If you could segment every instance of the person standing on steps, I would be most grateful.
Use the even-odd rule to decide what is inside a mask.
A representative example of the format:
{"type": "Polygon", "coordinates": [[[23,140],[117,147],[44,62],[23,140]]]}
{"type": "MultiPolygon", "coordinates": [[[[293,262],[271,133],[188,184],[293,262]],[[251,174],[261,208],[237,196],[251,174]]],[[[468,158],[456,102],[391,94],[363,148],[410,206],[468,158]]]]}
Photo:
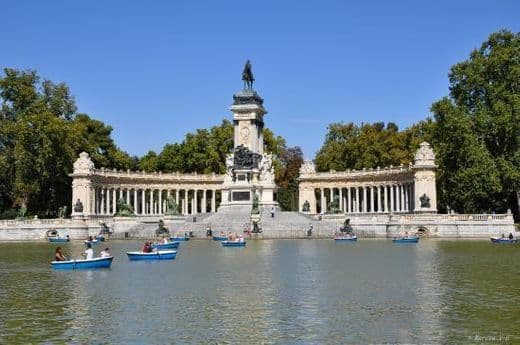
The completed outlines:
{"type": "Polygon", "coordinates": [[[310,226],[307,232],[307,237],[311,237],[312,235],[313,230],[313,226],[311,223],[310,226]]]}
{"type": "Polygon", "coordinates": [[[270,209],[271,217],[274,218],[275,212],[275,207],[273,206],[272,205],[270,209]]]}

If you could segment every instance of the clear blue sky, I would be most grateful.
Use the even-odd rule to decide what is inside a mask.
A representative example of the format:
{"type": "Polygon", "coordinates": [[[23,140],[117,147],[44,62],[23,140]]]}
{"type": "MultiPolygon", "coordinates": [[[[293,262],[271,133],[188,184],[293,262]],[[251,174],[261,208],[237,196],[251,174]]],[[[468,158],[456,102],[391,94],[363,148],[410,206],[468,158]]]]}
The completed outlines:
{"type": "Polygon", "coordinates": [[[307,158],[312,158],[323,142],[328,124],[335,122],[356,122],[395,121],[402,129],[428,116],[431,103],[448,93],[448,71],[451,65],[462,60],[492,32],[505,28],[515,31],[520,30],[520,1],[325,1],[20,1],[1,0],[0,5],[0,67],[35,68],[45,78],[70,85],[80,110],[113,126],[113,136],[120,147],[132,154],[142,155],[150,149],[159,150],[167,143],[182,140],[186,132],[219,124],[223,118],[232,118],[228,108],[232,101],[232,94],[242,88],[241,73],[245,59],[251,59],[256,80],[255,88],[265,100],[267,126],[287,139],[289,146],[301,145],[307,158]]]}

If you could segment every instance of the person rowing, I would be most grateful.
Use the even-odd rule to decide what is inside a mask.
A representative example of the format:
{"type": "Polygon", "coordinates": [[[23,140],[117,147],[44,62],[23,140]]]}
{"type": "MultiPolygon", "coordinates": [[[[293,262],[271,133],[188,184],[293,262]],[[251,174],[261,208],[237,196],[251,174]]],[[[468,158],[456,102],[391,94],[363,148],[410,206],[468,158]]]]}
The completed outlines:
{"type": "Polygon", "coordinates": [[[111,255],[109,251],[109,248],[108,247],[106,248],[102,251],[100,253],[100,257],[103,258],[111,257],[111,255]]]}
{"type": "Polygon", "coordinates": [[[84,256],[85,254],[87,260],[90,260],[94,258],[94,252],[92,248],[91,243],[87,243],[87,248],[84,253],[84,256]]]}
{"type": "Polygon", "coordinates": [[[56,249],[55,254],[55,261],[65,261],[67,260],[65,256],[63,255],[61,247],[58,246],[56,249]]]}

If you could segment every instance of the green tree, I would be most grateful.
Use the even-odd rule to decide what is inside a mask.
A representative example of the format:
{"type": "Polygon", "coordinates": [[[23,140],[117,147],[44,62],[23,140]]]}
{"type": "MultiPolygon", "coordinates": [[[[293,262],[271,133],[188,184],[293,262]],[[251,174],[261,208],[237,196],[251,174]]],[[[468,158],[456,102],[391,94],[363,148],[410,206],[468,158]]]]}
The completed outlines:
{"type": "Polygon", "coordinates": [[[293,147],[287,148],[280,148],[280,152],[277,158],[278,169],[275,164],[275,180],[279,188],[277,196],[278,196],[278,201],[282,210],[291,211],[298,211],[298,194],[299,190],[298,186],[299,170],[303,162],[303,154],[300,147],[293,147]]]}
{"type": "Polygon", "coordinates": [[[432,110],[435,114],[437,124],[434,143],[436,148],[437,156],[436,162],[439,167],[437,171],[437,187],[439,194],[439,206],[441,210],[449,207],[459,212],[472,213],[484,211],[491,212],[497,205],[493,201],[495,196],[501,189],[498,173],[492,157],[479,140],[471,127],[471,122],[466,114],[462,112],[447,99],[443,99],[433,105],[432,110]]]}
{"type": "MultiPolygon", "coordinates": [[[[471,52],[469,59],[453,66],[449,72],[450,88],[450,98],[435,103],[432,107],[440,131],[435,135],[437,143],[448,145],[443,129],[447,127],[442,121],[451,121],[452,117],[447,115],[455,113],[464,120],[475,137],[473,145],[480,150],[479,154],[488,157],[479,163],[488,165],[479,169],[495,170],[493,176],[497,176],[500,186],[498,191],[493,186],[483,185],[482,188],[492,188],[486,191],[469,190],[468,199],[481,200],[474,206],[460,205],[458,211],[483,211],[491,209],[503,212],[509,207],[518,215],[519,211],[517,202],[520,192],[520,34],[504,30],[492,34],[479,48],[471,52]]],[[[466,177],[469,181],[459,181],[462,184],[479,183],[480,178],[476,173],[474,181],[470,181],[473,177],[468,166],[452,164],[450,156],[445,157],[445,151],[440,150],[440,158],[444,165],[439,168],[444,170],[450,168],[455,169],[445,174],[458,174],[466,177]]],[[[442,180],[448,189],[451,185],[442,180]]],[[[454,195],[448,190],[445,195],[454,195]]],[[[481,175],[485,180],[488,176],[481,175]]]]}
{"type": "Polygon", "coordinates": [[[330,170],[343,171],[347,169],[357,169],[383,167],[393,165],[407,164],[413,159],[413,154],[421,142],[428,138],[433,126],[431,120],[427,120],[400,132],[397,126],[393,123],[385,124],[381,122],[370,124],[362,124],[358,126],[352,123],[334,123],[329,126],[325,142],[318,152],[315,159],[318,171],[326,171],[330,170]]]}
{"type": "Polygon", "coordinates": [[[143,171],[150,172],[154,172],[158,171],[158,156],[155,151],[151,150],[150,149],[147,154],[142,157],[141,158],[138,165],[138,168],[143,171]]]}
{"type": "Polygon", "coordinates": [[[0,212],[15,207],[27,207],[30,214],[37,214],[41,216],[54,216],[60,206],[69,204],[71,199],[71,180],[68,174],[72,172],[72,165],[80,152],[85,151],[91,155],[96,165],[120,169],[131,168],[135,161],[124,152],[117,148],[111,137],[112,128],[83,114],[78,114],[74,99],[65,83],[56,84],[47,80],[41,80],[35,71],[22,71],[6,68],[0,80],[0,97],[2,102],[0,110],[0,212]]]}
{"type": "Polygon", "coordinates": [[[82,151],[88,152],[97,168],[103,167],[121,169],[130,169],[135,167],[131,157],[116,146],[111,136],[113,130],[111,126],[107,125],[100,121],[90,118],[87,114],[80,113],[74,116],[72,123],[72,129],[74,133],[75,140],[74,145],[74,149],[77,155],[82,151]]]}

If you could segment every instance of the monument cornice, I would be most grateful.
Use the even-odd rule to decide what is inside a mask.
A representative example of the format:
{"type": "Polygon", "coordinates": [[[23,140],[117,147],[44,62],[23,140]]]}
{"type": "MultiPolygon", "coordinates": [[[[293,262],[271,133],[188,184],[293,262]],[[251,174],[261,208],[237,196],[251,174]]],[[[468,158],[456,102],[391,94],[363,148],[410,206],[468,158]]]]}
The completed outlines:
{"type": "Polygon", "coordinates": [[[367,182],[365,181],[374,182],[383,182],[383,181],[391,183],[393,181],[399,182],[404,181],[413,181],[414,173],[412,166],[401,166],[395,168],[393,167],[378,169],[351,170],[343,171],[331,171],[325,172],[305,173],[300,175],[299,180],[301,182],[367,182]]]}
{"type": "Polygon", "coordinates": [[[159,185],[180,184],[184,185],[189,184],[197,185],[218,184],[222,184],[224,180],[225,175],[215,174],[198,174],[194,173],[190,174],[172,173],[161,173],[156,172],[152,173],[111,170],[101,169],[94,169],[89,173],[75,173],[68,175],[74,178],[85,177],[83,178],[88,178],[95,184],[137,185],[141,184],[149,186],[154,184],[159,185]]]}

